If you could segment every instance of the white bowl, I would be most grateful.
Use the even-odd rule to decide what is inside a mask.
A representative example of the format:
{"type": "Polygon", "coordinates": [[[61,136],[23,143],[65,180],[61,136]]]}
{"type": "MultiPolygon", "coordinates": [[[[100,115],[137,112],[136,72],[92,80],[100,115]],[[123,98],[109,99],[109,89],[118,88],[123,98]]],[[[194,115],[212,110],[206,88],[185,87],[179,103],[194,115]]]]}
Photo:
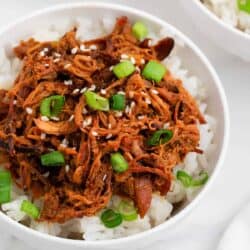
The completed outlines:
{"type": "Polygon", "coordinates": [[[218,17],[203,4],[198,0],[180,0],[181,3],[185,8],[190,15],[190,17],[200,31],[204,33],[208,38],[213,40],[219,46],[229,52],[242,58],[247,61],[250,61],[250,51],[249,47],[250,43],[250,35],[239,30],[231,26],[218,17]]]}
{"type": "Polygon", "coordinates": [[[188,65],[191,72],[196,75],[204,81],[208,90],[209,97],[207,101],[209,108],[209,113],[215,117],[218,121],[218,125],[215,138],[215,142],[217,145],[217,149],[210,160],[209,164],[214,168],[213,172],[208,182],[195,199],[178,213],[164,223],[150,230],[125,238],[93,242],[76,240],[64,239],[40,233],[24,226],[12,220],[4,214],[0,212],[0,228],[6,232],[19,238],[36,248],[40,246],[44,249],[59,249],[63,250],[70,249],[101,249],[103,250],[133,248],[146,245],[160,238],[163,231],[167,232],[174,224],[178,227],[178,224],[201,200],[212,185],[222,165],[228,143],[229,127],[229,114],[225,94],[219,79],[215,71],[207,59],[194,43],[173,27],[160,19],[144,12],[127,7],[112,4],[88,2],[90,3],[85,3],[61,5],[40,11],[26,17],[7,27],[0,32],[0,47],[9,47],[10,41],[17,41],[27,37],[42,26],[54,23],[59,23],[63,20],[77,16],[81,16],[98,18],[104,15],[110,15],[115,16],[126,15],[133,20],[142,20],[151,28],[159,29],[163,27],[166,29],[178,39],[183,41],[187,45],[178,52],[182,57],[184,64],[188,65]]]}

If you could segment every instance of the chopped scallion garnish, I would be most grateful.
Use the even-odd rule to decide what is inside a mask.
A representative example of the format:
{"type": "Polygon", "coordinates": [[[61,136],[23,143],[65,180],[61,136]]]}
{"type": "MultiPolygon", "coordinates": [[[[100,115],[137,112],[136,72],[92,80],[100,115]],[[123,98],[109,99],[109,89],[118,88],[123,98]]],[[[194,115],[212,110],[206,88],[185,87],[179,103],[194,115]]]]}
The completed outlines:
{"type": "Polygon", "coordinates": [[[167,143],[173,136],[173,132],[171,130],[165,129],[161,129],[153,133],[153,135],[148,139],[147,144],[149,146],[156,146],[158,145],[167,143]]]}
{"type": "Polygon", "coordinates": [[[65,164],[64,156],[61,152],[57,151],[53,151],[53,152],[45,154],[41,156],[41,164],[44,166],[61,166],[65,164]]]}
{"type": "Polygon", "coordinates": [[[42,116],[51,117],[55,117],[59,115],[60,114],[65,103],[65,97],[60,95],[55,95],[46,98],[42,100],[40,107],[40,112],[42,116]]]}
{"type": "Polygon", "coordinates": [[[144,76],[147,80],[151,80],[157,82],[155,83],[159,83],[161,81],[164,76],[166,72],[166,68],[160,63],[156,61],[149,61],[144,68],[142,72],[143,78],[144,76]]]}
{"type": "Polygon", "coordinates": [[[108,209],[104,211],[101,216],[101,220],[106,227],[109,228],[114,228],[118,226],[122,223],[123,219],[121,214],[119,213],[117,213],[111,209],[108,209]]]}
{"type": "Polygon", "coordinates": [[[125,221],[132,221],[137,219],[138,215],[135,207],[134,206],[134,205],[132,201],[122,200],[119,205],[118,208],[119,213],[120,213],[125,221]]]}
{"type": "Polygon", "coordinates": [[[116,76],[116,77],[120,79],[126,77],[130,75],[135,71],[135,67],[133,63],[130,61],[123,61],[113,67],[113,72],[116,76]]]}
{"type": "Polygon", "coordinates": [[[209,177],[207,172],[201,172],[199,176],[196,178],[194,178],[184,171],[182,170],[178,170],[176,176],[176,177],[183,185],[183,186],[187,188],[192,187],[198,187],[204,185],[207,181],[209,177]]]}
{"type": "Polygon", "coordinates": [[[125,96],[121,94],[116,94],[112,96],[111,95],[110,102],[111,109],[116,110],[124,110],[125,108],[126,103],[125,102],[125,96]]]}
{"type": "Polygon", "coordinates": [[[39,217],[40,213],[40,211],[38,207],[36,206],[31,202],[27,200],[23,200],[23,202],[22,202],[20,210],[25,213],[29,216],[34,219],[37,219],[39,217]]]}
{"type": "Polygon", "coordinates": [[[237,0],[238,6],[238,8],[239,10],[247,13],[250,14],[250,0],[237,0]]]}
{"type": "Polygon", "coordinates": [[[94,92],[90,91],[86,91],[84,94],[86,101],[86,102],[90,108],[95,109],[93,110],[108,111],[109,109],[109,101],[108,99],[103,97],[99,95],[94,92]]]}
{"type": "Polygon", "coordinates": [[[144,23],[138,21],[138,22],[135,23],[132,28],[132,32],[135,37],[140,41],[142,41],[148,34],[148,30],[146,26],[145,27],[144,23]]]}
{"type": "Polygon", "coordinates": [[[121,153],[118,152],[116,153],[111,154],[111,162],[112,168],[113,168],[115,172],[121,173],[126,171],[128,168],[128,164],[127,162],[121,153]]]}
{"type": "Polygon", "coordinates": [[[1,204],[5,203],[10,202],[11,198],[11,176],[10,172],[6,171],[0,171],[0,204],[1,204]]]}

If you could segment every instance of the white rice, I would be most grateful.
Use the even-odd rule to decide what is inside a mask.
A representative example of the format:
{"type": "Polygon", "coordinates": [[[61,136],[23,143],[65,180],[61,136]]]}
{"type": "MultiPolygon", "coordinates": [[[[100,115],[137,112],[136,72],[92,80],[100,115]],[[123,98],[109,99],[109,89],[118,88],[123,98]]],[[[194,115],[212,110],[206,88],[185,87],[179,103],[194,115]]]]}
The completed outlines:
{"type": "MultiPolygon", "coordinates": [[[[49,234],[63,237],[67,237],[73,233],[81,234],[83,239],[90,241],[97,240],[112,239],[124,237],[147,230],[162,223],[171,216],[173,209],[173,204],[183,202],[187,203],[193,199],[200,189],[185,189],[179,181],[174,180],[172,184],[170,192],[164,197],[154,193],[150,209],[147,214],[143,219],[139,218],[131,222],[123,222],[119,227],[112,229],[108,229],[101,223],[99,215],[70,220],[64,224],[37,222],[33,220],[27,220],[26,216],[20,210],[20,205],[23,199],[30,199],[23,195],[22,191],[13,186],[12,197],[12,202],[2,205],[2,210],[9,216],[17,221],[21,221],[26,220],[25,223],[32,228],[38,231],[49,234]]],[[[208,123],[204,125],[199,125],[201,135],[200,148],[205,151],[203,155],[199,155],[195,153],[189,153],[183,163],[176,166],[175,171],[178,169],[183,169],[190,174],[195,176],[200,173],[204,169],[210,173],[213,169],[208,169],[208,160],[215,147],[213,143],[214,134],[216,127],[216,122],[214,118],[206,113],[207,106],[206,101],[206,90],[201,80],[194,76],[189,75],[188,69],[183,67],[180,57],[175,52],[163,62],[174,75],[182,80],[185,87],[197,101],[201,111],[204,115],[208,123]]],[[[84,39],[94,38],[110,32],[115,22],[115,17],[102,17],[99,21],[81,18],[62,23],[58,27],[54,25],[45,30],[41,30],[32,36],[42,41],[58,39],[61,36],[75,24],[78,28],[77,38],[84,39]]],[[[4,49],[0,49],[0,88],[10,89],[16,76],[21,66],[20,60],[7,57],[4,49]]],[[[152,31],[150,35],[153,39],[153,43],[163,37],[167,34],[171,36],[172,34],[164,29],[162,29],[154,33],[152,31]]],[[[114,195],[108,207],[115,208],[121,199],[114,195]]],[[[177,46],[181,47],[185,44],[177,38],[177,46]]],[[[43,202],[36,202],[37,206],[41,207],[43,202]]]]}
{"type": "MultiPolygon", "coordinates": [[[[250,34],[250,14],[247,13],[243,11],[240,11],[237,4],[237,0],[203,0],[204,4],[220,18],[226,23],[247,33],[250,34]]],[[[246,0],[242,0],[243,2],[246,0]]]]}

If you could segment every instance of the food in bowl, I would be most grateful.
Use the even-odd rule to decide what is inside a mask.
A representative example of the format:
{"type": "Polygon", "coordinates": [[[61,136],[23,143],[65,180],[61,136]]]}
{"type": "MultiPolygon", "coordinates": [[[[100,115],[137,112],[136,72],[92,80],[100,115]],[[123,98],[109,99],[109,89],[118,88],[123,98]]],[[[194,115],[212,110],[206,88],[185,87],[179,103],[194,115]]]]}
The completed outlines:
{"type": "Polygon", "coordinates": [[[220,18],[226,23],[246,33],[250,34],[250,1],[248,0],[201,0],[202,3],[206,6],[220,18]]]}
{"type": "Polygon", "coordinates": [[[139,21],[131,25],[127,17],[119,17],[111,34],[90,40],[81,40],[77,38],[77,29],[73,28],[58,40],[40,42],[32,38],[21,42],[14,49],[15,57],[8,61],[4,51],[2,55],[2,62],[5,67],[3,75],[3,87],[9,86],[9,90],[1,89],[0,137],[1,159],[3,169],[0,173],[0,199],[2,211],[15,220],[36,230],[50,234],[73,239],[96,240],[118,238],[144,231],[162,223],[177,211],[180,204],[190,201],[207,181],[211,170],[206,167],[209,155],[214,148],[213,139],[216,121],[206,113],[206,90],[199,79],[189,75],[187,70],[181,68],[181,59],[174,54],[174,38],[166,37],[154,43],[148,36],[149,31],[145,24],[139,21]],[[18,74],[11,85],[14,71],[18,74]]]}

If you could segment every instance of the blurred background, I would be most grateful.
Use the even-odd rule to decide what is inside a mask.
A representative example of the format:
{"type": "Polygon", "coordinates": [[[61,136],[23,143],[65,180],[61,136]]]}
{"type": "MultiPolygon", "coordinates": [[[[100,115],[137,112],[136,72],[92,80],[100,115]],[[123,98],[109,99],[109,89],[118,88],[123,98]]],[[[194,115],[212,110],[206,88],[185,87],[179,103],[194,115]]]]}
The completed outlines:
{"type": "MultiPolygon", "coordinates": [[[[189,1],[186,0],[103,0],[103,2],[122,3],[147,11],[167,21],[175,26],[192,39],[202,50],[213,64],[223,83],[229,103],[231,118],[231,135],[229,148],[223,170],[222,170],[213,187],[207,194],[198,207],[179,225],[169,232],[162,236],[162,240],[153,246],[149,246],[148,249],[163,250],[215,250],[221,236],[226,227],[234,215],[250,198],[250,183],[249,179],[250,173],[250,131],[249,127],[250,121],[250,63],[247,63],[234,56],[230,55],[214,45],[208,38],[204,36],[196,29],[180,4],[181,1],[189,1]]],[[[0,28],[4,28],[9,23],[33,11],[48,7],[56,4],[73,2],[69,0],[6,0],[0,0],[0,28]]],[[[24,249],[29,250],[34,250],[16,240],[0,234],[1,250],[20,250],[24,249]]],[[[207,29],[201,26],[200,29],[207,29]]]]}

